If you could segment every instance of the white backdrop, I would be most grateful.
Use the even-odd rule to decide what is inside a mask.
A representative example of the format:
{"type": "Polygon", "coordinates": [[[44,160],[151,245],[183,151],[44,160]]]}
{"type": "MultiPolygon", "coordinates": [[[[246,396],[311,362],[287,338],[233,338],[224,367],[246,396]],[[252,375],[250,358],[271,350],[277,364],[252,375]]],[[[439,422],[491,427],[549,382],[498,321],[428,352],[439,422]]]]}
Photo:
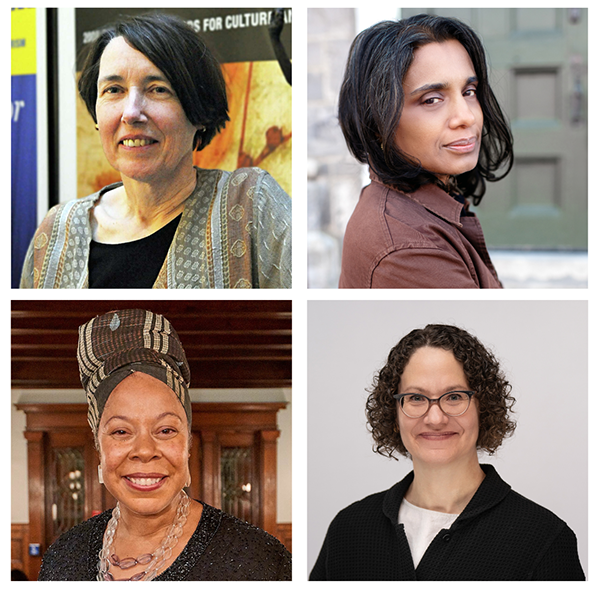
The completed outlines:
{"type": "Polygon", "coordinates": [[[402,457],[396,462],[372,452],[372,439],[366,428],[365,403],[374,373],[384,365],[390,350],[408,331],[436,322],[456,325],[470,331],[496,356],[513,388],[517,426],[515,434],[502,445],[494,458],[481,452],[480,462],[493,464],[501,476],[517,492],[551,510],[568,523],[577,535],[581,562],[587,576],[588,538],[588,467],[587,302],[581,301],[308,301],[308,570],[312,569],[330,521],[345,506],[368,495],[388,488],[412,470],[412,462],[402,457]]]}

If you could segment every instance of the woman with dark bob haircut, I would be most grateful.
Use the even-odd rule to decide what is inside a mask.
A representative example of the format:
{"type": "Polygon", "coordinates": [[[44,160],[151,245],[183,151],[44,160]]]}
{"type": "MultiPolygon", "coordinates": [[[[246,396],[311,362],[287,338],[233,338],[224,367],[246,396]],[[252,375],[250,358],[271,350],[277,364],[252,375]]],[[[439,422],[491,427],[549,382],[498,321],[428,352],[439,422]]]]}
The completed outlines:
{"type": "Polygon", "coordinates": [[[497,181],[509,172],[513,163],[512,137],[509,126],[489,84],[485,52],[475,32],[457,19],[426,15],[418,15],[404,20],[381,22],[360,33],[351,46],[339,99],[339,121],[350,151],[358,161],[369,165],[372,183],[363,190],[358,204],[347,226],[344,241],[340,288],[497,288],[501,286],[487,251],[478,219],[469,209],[469,201],[478,206],[484,194],[487,181],[497,181]]]}
{"type": "Polygon", "coordinates": [[[229,119],[226,87],[220,65],[201,38],[185,22],[173,16],[159,13],[126,18],[103,29],[89,49],[78,84],[80,94],[96,125],[104,152],[111,166],[120,173],[122,181],[108,186],[87,197],[53,207],[36,231],[24,261],[21,288],[289,288],[291,284],[291,199],[267,172],[253,167],[231,172],[195,168],[193,153],[206,147],[229,119]]]}
{"type": "Polygon", "coordinates": [[[413,460],[413,471],[389,490],[369,496],[339,512],[330,525],[320,553],[310,576],[310,580],[585,580],[578,556],[576,536],[566,523],[549,511],[513,491],[500,477],[492,465],[478,463],[478,449],[493,455],[505,438],[513,433],[516,425],[510,416],[515,399],[497,360],[473,335],[455,326],[432,324],[408,333],[390,352],[386,364],[375,377],[367,402],[367,419],[375,442],[373,451],[391,458],[396,452],[413,460]]]}

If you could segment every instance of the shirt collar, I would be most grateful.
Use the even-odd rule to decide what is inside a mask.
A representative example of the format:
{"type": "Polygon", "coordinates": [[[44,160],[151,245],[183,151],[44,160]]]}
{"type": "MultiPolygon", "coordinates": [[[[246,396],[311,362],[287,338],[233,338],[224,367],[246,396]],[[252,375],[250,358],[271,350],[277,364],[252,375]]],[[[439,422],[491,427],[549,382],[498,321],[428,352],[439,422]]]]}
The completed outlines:
{"type": "Polygon", "coordinates": [[[460,219],[463,208],[467,211],[469,206],[467,200],[463,203],[455,199],[435,184],[427,184],[422,186],[412,193],[406,192],[402,192],[382,182],[374,172],[370,168],[370,177],[373,182],[379,185],[386,187],[396,193],[401,194],[426,208],[430,212],[443,219],[459,227],[463,227],[460,219]]]}
{"type": "MultiPolygon", "coordinates": [[[[486,511],[501,502],[510,491],[511,487],[501,479],[494,467],[488,464],[480,465],[486,476],[471,500],[456,521],[455,526],[486,511]]],[[[397,524],[399,506],[402,500],[414,478],[414,472],[410,472],[404,479],[388,490],[384,497],[383,506],[383,512],[393,525],[397,524]]]]}

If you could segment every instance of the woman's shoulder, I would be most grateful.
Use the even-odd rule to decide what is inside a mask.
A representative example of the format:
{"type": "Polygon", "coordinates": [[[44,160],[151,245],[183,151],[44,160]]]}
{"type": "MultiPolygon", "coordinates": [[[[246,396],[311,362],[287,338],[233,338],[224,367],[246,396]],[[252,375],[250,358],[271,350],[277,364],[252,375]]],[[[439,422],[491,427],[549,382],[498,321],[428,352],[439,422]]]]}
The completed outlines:
{"type": "Polygon", "coordinates": [[[343,528],[354,524],[367,523],[385,522],[384,504],[387,496],[394,488],[371,494],[363,498],[352,503],[339,511],[331,523],[331,528],[343,528]]]}
{"type": "Polygon", "coordinates": [[[207,549],[208,564],[203,564],[204,574],[203,578],[256,580],[291,580],[291,554],[279,540],[260,528],[204,503],[202,521],[209,522],[214,531],[207,549]],[[237,565],[232,571],[227,565],[237,565]]]}
{"type": "Polygon", "coordinates": [[[43,219],[38,229],[42,229],[43,227],[53,223],[56,219],[61,217],[64,213],[69,213],[76,210],[89,203],[89,196],[84,198],[76,199],[58,204],[51,207],[43,219]]]}
{"type": "Polygon", "coordinates": [[[279,202],[289,202],[289,196],[270,173],[258,167],[243,167],[230,171],[212,169],[214,170],[197,169],[200,181],[216,177],[219,182],[228,184],[228,194],[233,193],[257,202],[274,199],[279,202]]]}
{"type": "Polygon", "coordinates": [[[561,529],[568,526],[564,520],[550,510],[530,499],[511,489],[507,495],[503,505],[503,510],[510,514],[511,518],[524,524],[528,523],[535,524],[546,529],[561,529]]]}
{"type": "Polygon", "coordinates": [[[258,167],[241,167],[231,171],[219,171],[229,177],[238,184],[246,180],[253,181],[257,181],[264,178],[272,178],[268,172],[258,167]]]}
{"type": "Polygon", "coordinates": [[[362,253],[369,248],[369,253],[381,260],[381,256],[398,249],[426,248],[435,248],[439,246],[436,233],[431,231],[431,225],[445,227],[443,219],[426,204],[421,202],[419,190],[412,194],[394,189],[377,181],[373,181],[361,190],[361,194],[347,225],[344,243],[354,245],[357,251],[362,253]]]}
{"type": "Polygon", "coordinates": [[[576,546],[576,535],[564,520],[547,508],[513,490],[490,465],[481,465],[487,475],[478,492],[457,522],[459,526],[466,525],[473,521],[479,521],[481,531],[493,532],[493,538],[499,545],[501,539],[508,543],[518,539],[521,546],[534,553],[548,546],[561,545],[565,540],[568,544],[576,546]]]}
{"type": "Polygon", "coordinates": [[[330,529],[341,528],[342,530],[350,528],[355,530],[357,524],[382,533],[389,531],[389,526],[397,521],[399,507],[403,497],[413,479],[413,471],[389,488],[369,495],[351,504],[339,512],[331,523],[330,529]]]}
{"type": "Polygon", "coordinates": [[[98,200],[102,194],[120,184],[113,184],[86,196],[57,204],[50,208],[37,229],[37,233],[50,229],[57,220],[65,218],[68,215],[76,215],[79,211],[83,216],[98,200]]]}
{"type": "Polygon", "coordinates": [[[205,510],[213,513],[212,517],[219,519],[219,525],[218,532],[223,536],[229,537],[233,540],[244,540],[244,545],[248,542],[253,548],[257,544],[277,552],[288,552],[280,541],[272,535],[260,528],[221,510],[207,505],[203,505],[205,510]]]}
{"type": "Polygon", "coordinates": [[[480,465],[486,475],[477,494],[465,511],[465,517],[476,517],[481,514],[485,514],[489,512],[492,517],[499,514],[501,518],[510,518],[512,522],[518,522],[524,525],[528,521],[536,521],[545,526],[565,524],[560,518],[551,511],[539,504],[517,492],[506,482],[502,478],[494,467],[488,463],[480,465]]]}
{"type": "Polygon", "coordinates": [[[38,227],[34,237],[34,245],[37,249],[38,246],[43,247],[46,239],[50,237],[56,224],[61,223],[65,223],[73,221],[75,225],[85,227],[89,225],[89,211],[96,202],[100,199],[103,194],[121,186],[122,182],[117,182],[104,187],[97,191],[86,196],[57,204],[50,209],[38,227]],[[40,240],[44,237],[44,241],[40,240]]]}
{"type": "Polygon", "coordinates": [[[198,178],[202,179],[213,178],[211,177],[224,178],[225,180],[234,181],[237,186],[245,180],[255,181],[265,174],[269,176],[268,172],[256,167],[242,167],[231,171],[220,169],[206,169],[198,167],[195,167],[198,178]]]}
{"type": "Polygon", "coordinates": [[[58,537],[47,550],[43,557],[39,580],[52,580],[69,581],[89,579],[92,574],[88,573],[89,559],[99,539],[101,548],[102,536],[111,514],[109,510],[80,523],[58,537]]]}
{"type": "Polygon", "coordinates": [[[466,532],[470,531],[480,544],[484,544],[511,567],[522,579],[580,579],[585,578],[578,557],[577,536],[564,520],[550,510],[515,491],[503,481],[490,465],[482,465],[487,474],[480,488],[482,494],[476,494],[470,505],[455,523],[457,531],[462,528],[466,532]]]}

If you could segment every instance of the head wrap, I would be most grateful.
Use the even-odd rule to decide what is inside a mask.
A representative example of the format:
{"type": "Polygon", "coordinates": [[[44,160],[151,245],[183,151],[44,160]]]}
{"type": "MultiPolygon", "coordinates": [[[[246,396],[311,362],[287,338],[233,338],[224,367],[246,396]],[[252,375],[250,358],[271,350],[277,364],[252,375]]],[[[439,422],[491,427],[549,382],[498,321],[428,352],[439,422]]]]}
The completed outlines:
{"type": "Polygon", "coordinates": [[[191,407],[188,390],[190,383],[190,370],[185,354],[177,333],[168,320],[162,316],[142,309],[124,309],[110,312],[94,318],[79,328],[79,338],[77,354],[81,380],[88,402],[88,422],[96,435],[104,407],[111,393],[117,385],[133,372],[143,372],[161,381],[174,391],[185,411],[191,427],[191,407]]]}

